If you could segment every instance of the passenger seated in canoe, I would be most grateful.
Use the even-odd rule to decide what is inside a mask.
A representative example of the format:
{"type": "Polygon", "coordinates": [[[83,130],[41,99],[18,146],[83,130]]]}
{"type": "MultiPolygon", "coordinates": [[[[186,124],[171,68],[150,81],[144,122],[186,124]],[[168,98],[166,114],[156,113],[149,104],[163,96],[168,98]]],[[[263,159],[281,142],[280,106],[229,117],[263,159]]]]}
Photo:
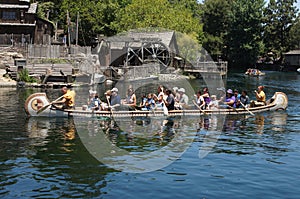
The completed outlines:
{"type": "Polygon", "coordinates": [[[180,95],[178,91],[178,87],[173,87],[173,93],[175,100],[175,104],[177,101],[178,103],[180,99],[180,95]]]}
{"type": "Polygon", "coordinates": [[[175,106],[175,100],[173,95],[171,91],[172,90],[166,90],[167,99],[163,99],[164,105],[167,107],[168,111],[173,110],[175,109],[174,104],[175,106]]]}
{"type": "Polygon", "coordinates": [[[90,110],[101,110],[101,106],[100,106],[102,102],[99,98],[98,95],[96,91],[90,90],[89,92],[90,94],[87,108],[90,110]]]}
{"type": "Polygon", "coordinates": [[[153,94],[151,93],[149,93],[146,98],[144,98],[142,103],[141,104],[141,110],[154,110],[156,108],[156,104],[154,99],[153,98],[153,94]]]}
{"type": "Polygon", "coordinates": [[[203,96],[201,95],[201,91],[200,90],[194,95],[195,97],[195,101],[198,106],[197,108],[201,108],[199,109],[203,110],[205,109],[205,102],[203,96]]]}
{"type": "MultiPolygon", "coordinates": [[[[188,107],[188,103],[189,99],[187,95],[185,94],[185,90],[184,88],[180,88],[179,90],[178,88],[179,97],[180,95],[180,100],[177,102],[175,107],[180,110],[188,107]]],[[[175,98],[174,99],[175,101],[175,98]]]]}
{"type": "Polygon", "coordinates": [[[211,100],[208,106],[208,109],[218,109],[219,107],[219,99],[218,101],[216,95],[211,95],[211,100]]]}
{"type": "Polygon", "coordinates": [[[209,91],[207,87],[205,87],[203,88],[202,97],[204,98],[205,104],[205,109],[207,109],[210,102],[211,101],[209,91]]]}
{"type": "Polygon", "coordinates": [[[247,91],[243,90],[242,93],[236,103],[236,108],[241,108],[245,106],[246,107],[248,107],[250,102],[249,98],[247,94],[247,91]]]}
{"type": "Polygon", "coordinates": [[[91,110],[96,110],[97,111],[98,110],[102,110],[101,103],[102,105],[102,101],[99,99],[98,94],[95,94],[95,95],[89,107],[91,110]]]}
{"type": "Polygon", "coordinates": [[[234,89],[234,95],[235,99],[234,108],[240,108],[238,107],[242,105],[241,104],[237,102],[241,99],[240,98],[241,94],[239,93],[238,89],[234,89]]]}
{"type": "Polygon", "coordinates": [[[70,90],[66,87],[62,87],[61,92],[63,93],[62,100],[51,102],[52,106],[56,108],[63,109],[73,109],[75,104],[75,98],[76,94],[75,91],[71,90],[70,90]]]}
{"type": "Polygon", "coordinates": [[[119,106],[120,108],[121,102],[121,98],[119,94],[118,93],[118,89],[114,87],[111,91],[111,97],[110,95],[109,106],[110,104],[109,108],[113,109],[113,110],[118,108],[119,106]]]}
{"type": "Polygon", "coordinates": [[[223,100],[223,104],[220,105],[220,108],[234,108],[235,106],[235,97],[233,93],[232,89],[228,89],[226,93],[226,98],[224,102],[223,100]]]}
{"type": "Polygon", "coordinates": [[[257,89],[258,89],[257,91],[255,90],[256,101],[253,101],[252,99],[250,106],[251,107],[263,106],[266,105],[266,96],[264,92],[264,88],[266,87],[260,85],[257,89]]]}
{"type": "Polygon", "coordinates": [[[224,100],[226,97],[226,91],[224,87],[220,87],[222,88],[217,88],[218,92],[217,95],[217,99],[219,102],[224,101],[224,100]]]}
{"type": "Polygon", "coordinates": [[[136,96],[133,90],[133,88],[129,88],[127,91],[127,95],[126,99],[122,101],[122,105],[128,106],[131,109],[135,109],[136,105],[136,96]]]}
{"type": "Polygon", "coordinates": [[[248,68],[246,72],[244,73],[247,75],[251,74],[251,68],[248,68]]]}
{"type": "Polygon", "coordinates": [[[162,85],[161,84],[158,88],[158,95],[155,95],[154,93],[153,99],[155,100],[157,109],[163,109],[163,99],[167,99],[165,98],[164,89],[162,85]]]}
{"type": "Polygon", "coordinates": [[[87,101],[88,107],[90,105],[97,92],[93,90],[89,90],[89,96],[87,101]]]}
{"type": "Polygon", "coordinates": [[[107,90],[104,94],[107,101],[105,102],[101,102],[100,106],[102,107],[99,109],[107,111],[109,110],[109,106],[108,102],[110,102],[110,98],[112,94],[111,90],[107,90]]]}

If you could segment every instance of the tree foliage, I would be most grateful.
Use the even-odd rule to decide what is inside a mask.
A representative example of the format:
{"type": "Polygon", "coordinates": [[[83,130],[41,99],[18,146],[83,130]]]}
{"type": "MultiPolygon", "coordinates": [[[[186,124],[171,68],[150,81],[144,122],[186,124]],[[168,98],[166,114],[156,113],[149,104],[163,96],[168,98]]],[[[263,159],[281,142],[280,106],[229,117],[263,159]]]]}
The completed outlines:
{"type": "MultiPolygon", "coordinates": [[[[205,0],[202,4],[197,0],[99,0],[95,1],[81,0],[39,0],[38,15],[42,18],[46,19],[49,13],[49,20],[58,24],[58,28],[63,29],[67,32],[68,24],[73,32],[79,15],[79,45],[91,45],[91,38],[101,34],[107,36],[111,36],[131,29],[146,28],[163,28],[180,32],[190,36],[199,44],[203,46],[212,56],[215,59],[219,56],[240,67],[247,67],[251,64],[255,63],[257,57],[270,51],[280,54],[292,49],[299,48],[299,34],[300,24],[295,4],[296,0],[270,0],[268,5],[264,5],[264,0],[205,0]],[[69,25],[67,18],[67,11],[69,14],[69,25]]],[[[184,36],[179,42],[185,41],[184,36]]],[[[189,48],[188,46],[185,51],[188,52],[189,48]]]]}
{"type": "Polygon", "coordinates": [[[228,33],[226,37],[227,54],[228,58],[233,65],[241,67],[242,66],[247,67],[250,65],[255,63],[258,55],[262,52],[263,48],[262,37],[262,27],[264,0],[240,0],[238,1],[233,1],[232,6],[232,11],[230,14],[230,19],[228,33]]]}
{"type": "Polygon", "coordinates": [[[114,24],[115,29],[119,32],[127,31],[131,29],[145,28],[150,27],[157,27],[169,29],[190,34],[195,34],[202,38],[202,26],[196,18],[195,19],[189,9],[177,6],[173,6],[166,0],[156,0],[155,3],[151,0],[132,0],[132,2],[125,7],[120,9],[117,15],[116,20],[114,24]]]}
{"type": "Polygon", "coordinates": [[[291,27],[290,34],[290,44],[291,49],[300,49],[300,18],[298,17],[295,21],[294,25],[291,27]]]}
{"type": "Polygon", "coordinates": [[[40,3],[39,6],[38,13],[37,13],[40,18],[44,19],[48,19],[48,15],[49,15],[51,10],[54,10],[54,3],[52,2],[47,2],[43,3],[40,3]]]}
{"type": "Polygon", "coordinates": [[[225,53],[226,48],[225,43],[225,37],[228,31],[229,21],[229,16],[231,9],[231,4],[232,0],[225,1],[221,0],[206,0],[204,5],[203,8],[203,13],[202,17],[203,25],[204,37],[203,46],[211,55],[211,56],[215,58],[225,53]]]}
{"type": "Polygon", "coordinates": [[[294,25],[298,10],[294,5],[296,2],[296,0],[270,0],[269,4],[264,11],[265,18],[264,21],[264,41],[267,51],[271,51],[280,54],[289,50],[292,48],[292,44],[290,41],[290,33],[291,29],[294,25]]]}

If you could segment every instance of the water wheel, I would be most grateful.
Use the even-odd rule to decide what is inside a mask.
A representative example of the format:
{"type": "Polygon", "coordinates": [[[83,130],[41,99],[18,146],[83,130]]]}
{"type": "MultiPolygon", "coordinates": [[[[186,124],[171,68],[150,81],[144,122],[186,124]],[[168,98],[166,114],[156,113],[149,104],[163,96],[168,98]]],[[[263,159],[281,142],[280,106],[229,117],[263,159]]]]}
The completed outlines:
{"type": "Polygon", "coordinates": [[[159,41],[150,41],[144,42],[145,41],[141,42],[141,46],[139,48],[135,47],[129,45],[128,47],[126,59],[126,64],[129,65],[141,65],[145,63],[152,62],[156,62],[160,64],[163,68],[167,68],[170,64],[171,60],[171,55],[169,49],[166,45],[159,41]]]}

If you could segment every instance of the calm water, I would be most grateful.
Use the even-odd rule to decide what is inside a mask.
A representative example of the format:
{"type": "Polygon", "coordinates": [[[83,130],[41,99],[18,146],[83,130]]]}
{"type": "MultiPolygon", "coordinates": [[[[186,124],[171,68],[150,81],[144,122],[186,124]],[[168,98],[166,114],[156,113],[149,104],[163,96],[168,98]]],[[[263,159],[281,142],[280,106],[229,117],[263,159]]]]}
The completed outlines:
{"type": "MultiPolygon", "coordinates": [[[[300,76],[295,73],[266,72],[266,76],[258,78],[249,78],[237,73],[230,74],[228,78],[227,87],[242,89],[252,91],[260,84],[266,85],[266,94],[270,98],[275,91],[284,91],[289,97],[289,106],[286,111],[270,112],[259,114],[253,117],[228,117],[220,123],[218,118],[176,118],[166,123],[159,119],[134,121],[130,119],[116,125],[109,121],[68,119],[57,118],[51,119],[26,118],[23,105],[27,96],[34,92],[45,91],[38,89],[16,89],[0,88],[0,111],[1,115],[0,126],[0,198],[7,198],[155,198],[291,198],[299,198],[300,170],[300,107],[299,103],[300,89],[300,76]],[[136,173],[119,171],[100,162],[90,153],[92,149],[107,150],[103,142],[96,142],[104,137],[115,146],[134,154],[142,154],[164,149],[172,144],[176,150],[173,154],[175,158],[169,157],[170,161],[166,166],[153,171],[136,173]],[[208,153],[199,159],[200,151],[208,146],[208,153]],[[220,124],[223,130],[219,134],[215,131],[220,124]],[[87,141],[93,143],[86,148],[87,141]]],[[[88,88],[76,88],[79,102],[84,102],[88,88]]],[[[59,90],[47,90],[54,100],[59,90]]],[[[196,80],[191,82],[195,89],[200,87],[199,82],[196,80]]]]}

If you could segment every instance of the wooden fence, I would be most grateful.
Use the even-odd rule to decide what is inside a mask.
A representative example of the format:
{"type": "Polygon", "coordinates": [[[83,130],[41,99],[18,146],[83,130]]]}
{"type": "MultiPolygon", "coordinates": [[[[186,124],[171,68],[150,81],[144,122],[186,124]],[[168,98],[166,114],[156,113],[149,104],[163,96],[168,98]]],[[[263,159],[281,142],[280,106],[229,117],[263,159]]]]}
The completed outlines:
{"type": "Polygon", "coordinates": [[[30,44],[29,46],[28,44],[28,50],[27,57],[30,58],[63,58],[70,57],[70,55],[74,55],[83,54],[86,56],[91,54],[91,47],[71,46],[71,47],[56,45],[34,45],[30,44]]]}

